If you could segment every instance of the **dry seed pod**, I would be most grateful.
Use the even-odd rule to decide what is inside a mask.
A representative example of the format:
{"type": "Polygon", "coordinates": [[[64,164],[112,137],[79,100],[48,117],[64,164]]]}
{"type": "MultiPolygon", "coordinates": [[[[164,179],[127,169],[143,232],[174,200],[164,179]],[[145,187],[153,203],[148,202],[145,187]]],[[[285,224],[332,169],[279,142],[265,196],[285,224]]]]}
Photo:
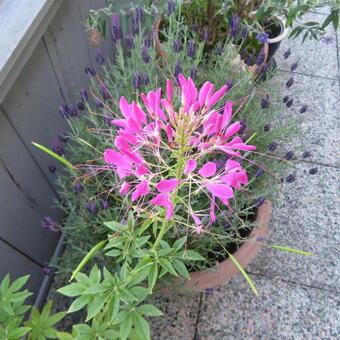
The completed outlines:
{"type": "Polygon", "coordinates": [[[98,48],[101,44],[101,35],[99,31],[95,28],[89,31],[89,35],[88,38],[93,47],[98,48]]]}

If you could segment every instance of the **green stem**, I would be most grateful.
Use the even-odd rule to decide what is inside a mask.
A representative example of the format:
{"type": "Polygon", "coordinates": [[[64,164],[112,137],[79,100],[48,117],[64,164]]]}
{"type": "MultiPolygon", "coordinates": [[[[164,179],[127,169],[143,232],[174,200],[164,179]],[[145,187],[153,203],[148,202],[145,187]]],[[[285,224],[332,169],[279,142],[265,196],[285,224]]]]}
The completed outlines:
{"type": "Polygon", "coordinates": [[[153,246],[153,249],[156,249],[161,241],[163,237],[167,230],[167,219],[164,218],[164,220],[159,233],[155,242],[153,246]]]}

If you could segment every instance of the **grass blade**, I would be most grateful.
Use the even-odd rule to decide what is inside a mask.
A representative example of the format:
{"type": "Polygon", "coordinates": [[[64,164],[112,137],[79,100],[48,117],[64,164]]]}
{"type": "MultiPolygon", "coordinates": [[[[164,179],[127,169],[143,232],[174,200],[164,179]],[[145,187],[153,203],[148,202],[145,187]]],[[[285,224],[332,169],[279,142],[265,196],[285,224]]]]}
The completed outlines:
{"type": "Polygon", "coordinates": [[[74,166],[64,158],[55,153],[47,148],[37,143],[33,142],[32,143],[33,145],[56,159],[70,168],[74,169],[74,166]]]}
{"type": "Polygon", "coordinates": [[[257,297],[259,294],[253,282],[250,278],[249,276],[244,269],[233,255],[228,252],[229,257],[230,259],[236,266],[242,274],[255,294],[257,297]]]}
{"type": "Polygon", "coordinates": [[[75,277],[82,269],[91,258],[107,243],[107,240],[103,240],[93,247],[80,263],[72,274],[71,278],[70,278],[69,282],[71,282],[75,277]]]}
{"type": "Polygon", "coordinates": [[[314,254],[312,253],[303,251],[292,248],[284,247],[285,246],[273,245],[266,245],[272,248],[282,250],[296,253],[310,256],[314,254]]]}

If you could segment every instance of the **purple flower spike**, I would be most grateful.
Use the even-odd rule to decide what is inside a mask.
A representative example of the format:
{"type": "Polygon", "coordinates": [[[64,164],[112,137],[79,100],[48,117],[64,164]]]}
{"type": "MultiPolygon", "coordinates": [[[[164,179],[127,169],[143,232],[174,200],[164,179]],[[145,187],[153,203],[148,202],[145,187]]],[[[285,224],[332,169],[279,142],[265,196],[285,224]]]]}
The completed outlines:
{"type": "Polygon", "coordinates": [[[84,188],[79,182],[77,182],[74,187],[75,193],[77,195],[81,194],[82,192],[83,194],[84,188]]]}
{"type": "Polygon", "coordinates": [[[226,82],[227,87],[228,85],[228,90],[230,90],[233,86],[233,81],[230,79],[229,78],[226,82]]]}
{"type": "Polygon", "coordinates": [[[134,39],[132,34],[128,34],[126,39],[128,51],[129,49],[130,51],[135,48],[135,46],[134,39]]]}
{"type": "Polygon", "coordinates": [[[87,102],[89,97],[88,94],[87,90],[85,88],[81,88],[80,90],[80,94],[82,102],[87,102]]]}
{"type": "Polygon", "coordinates": [[[48,169],[51,173],[55,173],[55,172],[57,169],[54,165],[50,164],[49,163],[48,169]]]}
{"type": "Polygon", "coordinates": [[[139,22],[137,16],[134,15],[132,18],[132,29],[133,35],[137,35],[139,32],[139,22]]]}
{"type": "Polygon", "coordinates": [[[290,48],[286,51],[285,51],[283,55],[284,59],[286,59],[291,55],[291,51],[290,48]]]}
{"type": "Polygon", "coordinates": [[[237,16],[233,15],[231,18],[229,23],[230,27],[230,36],[234,38],[237,37],[238,32],[238,28],[239,20],[237,16]]]}
{"type": "Polygon", "coordinates": [[[292,72],[297,69],[298,65],[298,63],[293,63],[290,68],[291,72],[292,72]]]}
{"type": "Polygon", "coordinates": [[[191,76],[192,80],[195,80],[197,76],[197,72],[198,70],[196,66],[192,66],[190,74],[190,78],[191,76]]]}
{"type": "Polygon", "coordinates": [[[122,39],[123,36],[121,27],[120,23],[120,19],[118,15],[113,15],[112,20],[112,31],[114,41],[122,39]]]}
{"type": "Polygon", "coordinates": [[[140,90],[142,80],[138,72],[134,72],[133,79],[133,85],[136,91],[140,90]]]}
{"type": "Polygon", "coordinates": [[[95,98],[95,101],[97,108],[104,108],[104,104],[99,99],[95,98]]]}
{"type": "Polygon", "coordinates": [[[317,173],[318,172],[318,168],[312,168],[309,170],[309,174],[313,175],[317,173]]]}
{"type": "Polygon", "coordinates": [[[100,83],[100,90],[103,100],[105,101],[111,98],[111,97],[106,84],[104,83],[100,83]]]}
{"type": "Polygon", "coordinates": [[[270,101],[269,96],[270,95],[266,94],[264,99],[263,97],[261,100],[261,108],[264,109],[268,109],[270,104],[270,101]]]}
{"type": "Polygon", "coordinates": [[[150,83],[149,75],[146,73],[144,73],[142,77],[142,83],[145,87],[146,86],[150,83]]]}
{"type": "Polygon", "coordinates": [[[151,58],[150,57],[148,53],[148,51],[147,47],[143,46],[141,49],[141,55],[143,62],[148,63],[149,63],[151,58]]]}
{"type": "Polygon", "coordinates": [[[198,33],[199,27],[197,23],[194,23],[193,26],[193,31],[194,33],[198,33]]]}
{"type": "Polygon", "coordinates": [[[212,295],[213,291],[213,289],[212,288],[208,288],[204,290],[205,294],[208,295],[212,295]]]}
{"type": "Polygon", "coordinates": [[[286,177],[286,182],[289,183],[293,183],[295,181],[296,177],[294,174],[292,174],[286,177]]]}
{"type": "Polygon", "coordinates": [[[105,200],[101,200],[101,205],[103,210],[108,210],[110,207],[110,205],[109,201],[105,200]]]}
{"type": "Polygon", "coordinates": [[[258,197],[260,198],[256,199],[254,203],[253,203],[256,208],[260,207],[264,202],[265,200],[265,198],[261,196],[262,197],[258,197]]]}
{"type": "Polygon", "coordinates": [[[271,126],[270,124],[266,124],[263,128],[264,132],[268,132],[270,130],[271,126]]]}
{"type": "Polygon", "coordinates": [[[290,77],[286,83],[286,87],[289,88],[292,86],[294,81],[293,77],[291,77],[291,79],[290,77]]]}
{"type": "Polygon", "coordinates": [[[208,27],[204,26],[203,29],[203,39],[204,41],[208,41],[209,39],[209,32],[208,27]]]}
{"type": "Polygon", "coordinates": [[[144,39],[144,45],[146,48],[150,48],[152,43],[152,40],[150,36],[148,34],[144,39]]]}
{"type": "Polygon", "coordinates": [[[269,42],[268,38],[269,40],[269,34],[266,32],[262,32],[256,35],[256,40],[257,38],[258,42],[263,43],[267,43],[269,42]]]}
{"type": "Polygon", "coordinates": [[[306,105],[302,107],[299,111],[301,114],[304,113],[308,110],[308,106],[306,105]]]}
{"type": "Polygon", "coordinates": [[[286,160],[289,160],[293,158],[294,154],[294,152],[293,151],[289,151],[289,153],[288,151],[284,157],[286,160]]]}
{"type": "Polygon", "coordinates": [[[268,145],[268,150],[272,152],[276,150],[277,149],[278,143],[275,141],[272,142],[272,143],[268,145]]]}
{"type": "Polygon", "coordinates": [[[94,77],[95,75],[96,77],[96,72],[94,68],[89,66],[85,67],[85,71],[84,69],[86,75],[90,75],[94,77]]]}
{"type": "Polygon", "coordinates": [[[138,23],[142,23],[144,15],[144,13],[143,9],[139,6],[138,6],[135,11],[135,15],[138,22],[138,23]]]}
{"type": "Polygon", "coordinates": [[[264,169],[262,167],[258,167],[255,172],[254,174],[254,178],[258,178],[262,176],[264,173],[264,169]]]}
{"type": "Polygon", "coordinates": [[[75,105],[71,104],[69,104],[68,106],[67,104],[69,114],[72,118],[73,117],[77,116],[78,112],[77,107],[75,105]]]}
{"type": "Polygon", "coordinates": [[[291,97],[287,95],[283,97],[283,103],[287,103],[290,98],[291,97]]]}
{"type": "Polygon", "coordinates": [[[179,53],[182,47],[182,46],[181,42],[179,38],[177,38],[174,40],[173,47],[174,51],[177,53],[179,53]]]}
{"type": "Polygon", "coordinates": [[[78,110],[82,111],[85,110],[85,106],[83,102],[81,102],[81,101],[77,103],[77,106],[78,110]]]}
{"type": "Polygon", "coordinates": [[[59,142],[58,140],[53,139],[52,141],[51,139],[52,151],[60,156],[62,156],[66,153],[65,152],[63,148],[59,142]]]}
{"type": "Polygon", "coordinates": [[[112,116],[111,116],[107,113],[104,114],[104,119],[105,125],[109,126],[110,128],[111,126],[111,122],[113,118],[112,116]]]}
{"type": "Polygon", "coordinates": [[[188,57],[192,57],[192,59],[195,55],[196,47],[195,49],[195,44],[193,40],[189,40],[188,42],[187,55],[188,57]]]}
{"type": "Polygon", "coordinates": [[[69,139],[65,134],[63,131],[60,131],[57,136],[60,142],[67,143],[68,139],[69,139]]]}
{"type": "Polygon", "coordinates": [[[177,80],[178,75],[182,72],[182,70],[181,61],[180,63],[179,59],[176,63],[175,68],[174,75],[177,80]]]}
{"type": "Polygon", "coordinates": [[[311,157],[311,152],[305,151],[302,155],[303,158],[307,158],[311,157]]]}
{"type": "Polygon", "coordinates": [[[294,102],[294,99],[292,98],[288,100],[286,104],[287,109],[288,108],[292,106],[294,102]]]}
{"type": "Polygon", "coordinates": [[[64,104],[60,106],[59,107],[59,112],[62,117],[62,118],[66,119],[69,118],[68,106],[64,104]]]}
{"type": "Polygon", "coordinates": [[[267,238],[265,237],[258,237],[257,239],[256,237],[256,242],[262,242],[267,240],[267,238]]]}
{"type": "Polygon", "coordinates": [[[88,211],[90,215],[95,216],[98,214],[98,208],[95,204],[88,202],[90,203],[86,203],[86,207],[88,208],[88,211]]]}
{"type": "Polygon", "coordinates": [[[167,8],[168,14],[169,15],[173,14],[175,11],[175,2],[172,0],[168,0],[167,4],[167,8]]]}
{"type": "Polygon", "coordinates": [[[49,217],[44,217],[41,221],[41,225],[42,227],[50,230],[51,231],[55,232],[59,232],[61,228],[60,224],[59,223],[54,221],[49,217]]]}
{"type": "Polygon", "coordinates": [[[102,52],[100,48],[96,48],[96,62],[100,65],[104,64],[105,60],[104,55],[103,57],[102,52]]]}
{"type": "Polygon", "coordinates": [[[247,28],[243,28],[242,32],[241,33],[241,38],[245,40],[246,38],[247,40],[248,34],[248,29],[247,28]]]}
{"type": "Polygon", "coordinates": [[[263,64],[265,60],[265,57],[264,50],[262,47],[258,54],[256,59],[255,64],[259,66],[263,64]]]}
{"type": "MultiPolygon", "coordinates": [[[[240,122],[241,126],[238,132],[240,134],[244,133],[245,130],[247,125],[247,120],[245,119],[241,119],[240,122]]],[[[246,139],[247,140],[249,137],[246,139]]]]}

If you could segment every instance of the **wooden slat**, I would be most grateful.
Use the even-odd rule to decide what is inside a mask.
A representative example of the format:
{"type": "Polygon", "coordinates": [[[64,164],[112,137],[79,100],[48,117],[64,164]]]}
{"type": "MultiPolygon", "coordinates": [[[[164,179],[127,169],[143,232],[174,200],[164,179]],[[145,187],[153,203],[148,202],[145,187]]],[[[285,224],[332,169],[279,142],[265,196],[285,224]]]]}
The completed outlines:
{"type": "Polygon", "coordinates": [[[42,172],[8,121],[4,114],[0,111],[0,213],[0,237],[4,239],[18,249],[32,258],[40,264],[48,263],[58,240],[59,235],[41,227],[41,219],[45,216],[49,216],[56,220],[62,216],[61,212],[52,206],[55,193],[42,172]]]}

